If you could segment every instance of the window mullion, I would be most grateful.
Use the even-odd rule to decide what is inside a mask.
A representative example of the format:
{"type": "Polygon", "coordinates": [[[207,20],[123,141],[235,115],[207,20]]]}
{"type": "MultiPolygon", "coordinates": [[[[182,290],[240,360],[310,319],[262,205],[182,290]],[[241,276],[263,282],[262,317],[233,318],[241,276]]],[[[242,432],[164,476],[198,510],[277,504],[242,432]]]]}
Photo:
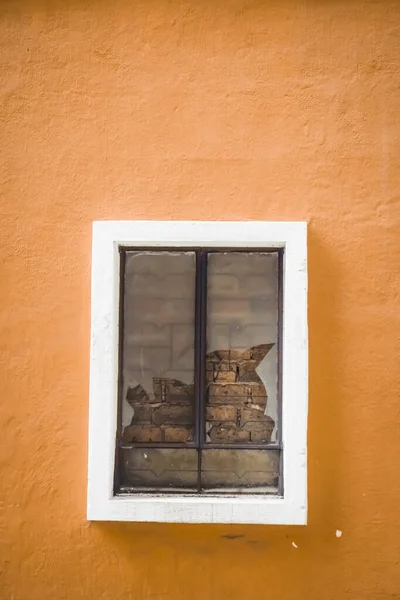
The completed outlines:
{"type": "Polygon", "coordinates": [[[196,253],[196,291],[195,314],[195,391],[196,413],[196,422],[195,441],[198,452],[198,491],[201,491],[201,451],[205,444],[205,376],[206,354],[206,328],[207,300],[207,253],[200,248],[196,253]]]}
{"type": "Polygon", "coordinates": [[[199,438],[200,444],[200,448],[204,448],[206,435],[205,426],[205,411],[206,389],[206,360],[207,344],[206,340],[207,324],[207,252],[203,251],[201,253],[201,302],[200,335],[200,409],[199,420],[200,434],[199,438]]]}

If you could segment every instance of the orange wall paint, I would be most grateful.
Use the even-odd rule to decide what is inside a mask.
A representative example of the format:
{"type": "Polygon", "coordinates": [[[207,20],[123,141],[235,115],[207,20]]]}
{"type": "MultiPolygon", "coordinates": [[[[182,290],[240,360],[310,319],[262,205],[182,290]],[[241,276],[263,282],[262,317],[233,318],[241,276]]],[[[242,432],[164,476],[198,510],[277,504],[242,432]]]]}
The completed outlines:
{"type": "Polygon", "coordinates": [[[392,599],[400,596],[400,462],[399,355],[400,81],[400,3],[393,1],[317,1],[172,0],[124,1],[2,0],[0,9],[1,261],[0,548],[0,600],[181,600],[271,598],[282,600],[392,599]],[[91,220],[99,219],[135,219],[309,220],[310,397],[309,440],[309,524],[306,528],[89,523],[85,522],[88,399],[91,220]]]}

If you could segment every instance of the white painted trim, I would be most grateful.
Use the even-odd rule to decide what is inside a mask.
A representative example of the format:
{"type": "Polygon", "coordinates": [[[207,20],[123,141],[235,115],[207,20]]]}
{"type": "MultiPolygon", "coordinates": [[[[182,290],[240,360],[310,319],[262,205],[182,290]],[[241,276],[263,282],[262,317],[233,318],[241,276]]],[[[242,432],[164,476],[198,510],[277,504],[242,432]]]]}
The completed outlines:
{"type": "Polygon", "coordinates": [[[301,222],[106,221],[93,223],[92,286],[92,306],[89,431],[89,456],[87,518],[93,520],[213,523],[307,524],[307,442],[308,374],[307,285],[307,224],[301,222]],[[147,246],[270,247],[284,247],[283,313],[282,417],[284,497],[246,496],[237,497],[174,495],[142,495],[113,497],[114,455],[117,412],[119,263],[118,245],[147,246]]]}

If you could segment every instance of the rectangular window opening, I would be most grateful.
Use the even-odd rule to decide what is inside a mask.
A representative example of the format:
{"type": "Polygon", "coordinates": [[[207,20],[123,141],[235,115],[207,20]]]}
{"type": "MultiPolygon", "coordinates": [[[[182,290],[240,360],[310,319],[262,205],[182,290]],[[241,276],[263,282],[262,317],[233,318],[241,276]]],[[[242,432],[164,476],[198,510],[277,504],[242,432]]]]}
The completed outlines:
{"type": "Polygon", "coordinates": [[[282,291],[283,249],[135,248],[120,246],[119,390],[114,491],[116,495],[141,493],[244,494],[283,495],[281,359],[282,355],[282,291]]]}

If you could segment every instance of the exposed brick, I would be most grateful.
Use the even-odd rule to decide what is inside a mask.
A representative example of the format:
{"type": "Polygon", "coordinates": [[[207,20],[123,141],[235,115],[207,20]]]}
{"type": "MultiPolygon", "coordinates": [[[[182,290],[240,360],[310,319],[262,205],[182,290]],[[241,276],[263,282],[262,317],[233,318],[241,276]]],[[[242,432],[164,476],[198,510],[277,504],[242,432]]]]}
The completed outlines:
{"type": "Polygon", "coordinates": [[[142,404],[150,402],[149,396],[146,392],[141,385],[138,385],[134,387],[129,387],[127,391],[126,398],[128,402],[132,407],[136,404],[142,403],[142,404]]]}
{"type": "Polygon", "coordinates": [[[160,402],[189,401],[194,397],[194,384],[185,384],[175,379],[169,378],[153,378],[153,386],[155,398],[160,402]]]}
{"type": "Polygon", "coordinates": [[[206,369],[206,381],[207,383],[211,383],[214,382],[214,373],[213,369],[206,369]]]}
{"type": "Polygon", "coordinates": [[[178,424],[189,425],[193,424],[194,418],[193,405],[175,405],[163,404],[163,405],[155,409],[153,413],[153,422],[155,425],[178,424]]]}
{"type": "Polygon", "coordinates": [[[220,383],[232,383],[236,382],[236,380],[237,376],[236,371],[230,370],[231,371],[225,370],[219,370],[215,369],[217,370],[213,370],[213,377],[212,381],[214,381],[220,383]]]}
{"type": "MultiPolygon", "coordinates": [[[[220,351],[212,353],[209,356],[206,364],[207,381],[230,382],[247,382],[262,383],[256,371],[260,361],[249,358],[251,354],[252,348],[244,352],[232,351],[220,351]],[[231,374],[224,374],[228,372],[231,374]]],[[[258,356],[262,355],[263,351],[261,351],[258,356]]]]}
{"type": "Polygon", "coordinates": [[[274,342],[269,344],[263,344],[256,346],[255,346],[250,349],[251,353],[251,358],[259,363],[261,362],[272,348],[274,346],[274,342]]]}
{"type": "Polygon", "coordinates": [[[264,414],[264,408],[257,408],[253,405],[249,405],[245,407],[240,409],[240,424],[242,425],[248,422],[257,421],[262,421],[266,423],[271,422],[274,427],[274,421],[269,416],[264,414]]]}
{"type": "Polygon", "coordinates": [[[166,396],[165,400],[161,403],[165,404],[164,403],[172,405],[184,405],[193,404],[194,402],[194,395],[189,396],[177,395],[173,395],[169,394],[171,395],[166,396]]]}
{"type": "Polygon", "coordinates": [[[212,382],[216,381],[221,382],[235,382],[237,379],[237,375],[236,362],[227,361],[223,361],[215,362],[208,361],[206,364],[206,376],[207,382],[212,382]]]}
{"type": "Polygon", "coordinates": [[[243,429],[250,432],[252,442],[269,442],[275,425],[274,419],[264,414],[263,410],[258,410],[250,406],[251,407],[242,408],[240,412],[240,423],[243,429]]]}
{"type": "Polygon", "coordinates": [[[225,371],[234,370],[234,366],[236,365],[236,361],[222,360],[214,357],[213,359],[209,360],[207,360],[206,365],[206,370],[216,371],[217,370],[225,371]]]}
{"type": "Polygon", "coordinates": [[[193,427],[175,427],[171,426],[164,429],[165,442],[185,443],[188,442],[193,441],[194,437],[193,436],[193,427]]]}
{"type": "Polygon", "coordinates": [[[241,382],[252,382],[256,383],[261,381],[258,375],[255,371],[249,371],[244,373],[237,379],[241,382]]]}
{"type": "Polygon", "coordinates": [[[207,359],[213,362],[217,362],[229,360],[231,361],[240,360],[247,360],[251,358],[251,353],[250,349],[242,350],[228,349],[226,350],[218,350],[212,352],[207,355],[207,359]]]}
{"type": "Polygon", "coordinates": [[[237,422],[238,410],[236,406],[233,406],[224,404],[220,406],[206,406],[206,420],[212,422],[230,422],[235,423],[237,422]]]}
{"type": "Polygon", "coordinates": [[[209,393],[210,397],[216,396],[221,397],[226,402],[226,398],[233,397],[246,397],[251,394],[251,389],[250,384],[241,384],[237,383],[229,384],[223,384],[215,383],[209,385],[209,393]]]}
{"type": "Polygon", "coordinates": [[[134,414],[132,418],[132,424],[141,423],[151,423],[152,418],[153,406],[155,405],[147,404],[130,404],[134,410],[134,414]]]}
{"type": "Polygon", "coordinates": [[[249,381],[244,377],[253,376],[257,377],[258,383],[260,380],[255,370],[259,363],[259,362],[254,360],[248,359],[250,360],[241,360],[237,363],[239,374],[239,381],[249,381]]]}
{"type": "Polygon", "coordinates": [[[245,396],[225,396],[210,394],[207,400],[210,405],[226,404],[227,403],[240,405],[244,405],[252,399],[245,396]]]}
{"type": "Polygon", "coordinates": [[[268,418],[270,420],[258,421],[248,421],[242,425],[242,429],[248,431],[257,431],[259,432],[268,431],[272,433],[274,426],[274,422],[273,420],[268,418]]]}
{"type": "Polygon", "coordinates": [[[231,424],[223,424],[214,426],[209,430],[208,434],[210,438],[211,442],[221,442],[225,443],[236,442],[244,442],[250,440],[250,432],[240,428],[235,425],[231,424]]]}
{"type": "Polygon", "coordinates": [[[253,401],[260,404],[264,401],[266,402],[267,395],[266,390],[264,384],[260,382],[259,383],[248,382],[248,383],[244,384],[250,386],[251,390],[251,395],[253,399],[253,401]]]}
{"type": "Polygon", "coordinates": [[[266,429],[262,431],[256,431],[252,430],[250,433],[250,438],[251,442],[256,443],[268,443],[271,441],[271,437],[272,431],[266,429]]]}
{"type": "Polygon", "coordinates": [[[122,440],[127,443],[140,442],[161,442],[163,439],[163,435],[161,429],[157,427],[149,425],[133,425],[126,427],[123,433],[122,440]]]}
{"type": "Polygon", "coordinates": [[[234,406],[223,405],[206,407],[206,417],[207,421],[211,426],[208,432],[211,441],[227,442],[248,441],[262,441],[269,442],[274,428],[274,422],[269,416],[265,415],[261,409],[256,409],[253,404],[251,408],[244,408],[238,409],[234,406]],[[239,425],[235,423],[238,413],[240,414],[239,425]]]}
{"type": "Polygon", "coordinates": [[[263,384],[253,383],[231,383],[225,384],[211,383],[209,386],[209,391],[208,400],[210,404],[233,403],[239,403],[243,404],[250,403],[255,403],[261,405],[266,404],[266,392],[263,384]]]}

